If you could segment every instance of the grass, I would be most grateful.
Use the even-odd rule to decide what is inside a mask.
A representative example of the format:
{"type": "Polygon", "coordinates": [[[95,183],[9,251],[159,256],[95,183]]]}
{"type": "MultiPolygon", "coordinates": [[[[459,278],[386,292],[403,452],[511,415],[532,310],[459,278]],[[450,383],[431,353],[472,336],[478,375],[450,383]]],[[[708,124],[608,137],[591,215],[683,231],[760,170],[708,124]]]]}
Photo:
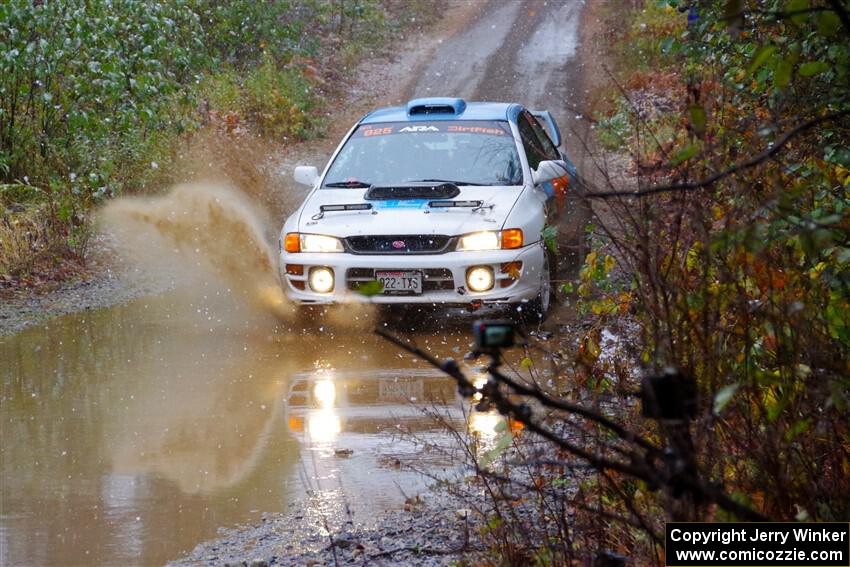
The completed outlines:
{"type": "Polygon", "coordinates": [[[56,211],[51,211],[48,203],[42,200],[31,200],[23,204],[9,202],[8,194],[24,192],[20,186],[2,185],[0,189],[0,206],[4,210],[0,223],[0,274],[12,279],[27,281],[32,277],[49,277],[52,267],[61,267],[64,260],[78,260],[85,256],[91,233],[89,226],[85,223],[72,220],[66,223],[56,221],[56,211]]]}

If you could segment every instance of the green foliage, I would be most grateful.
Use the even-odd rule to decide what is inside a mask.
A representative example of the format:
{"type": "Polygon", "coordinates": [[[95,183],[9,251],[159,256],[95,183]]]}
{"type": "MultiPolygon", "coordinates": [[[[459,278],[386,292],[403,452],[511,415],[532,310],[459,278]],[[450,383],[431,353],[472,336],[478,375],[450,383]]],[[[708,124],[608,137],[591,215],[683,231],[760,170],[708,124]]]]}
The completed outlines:
{"type": "Polygon", "coordinates": [[[278,141],[297,141],[315,136],[321,129],[323,121],[317,110],[319,103],[314,92],[314,86],[305,75],[301,66],[289,64],[281,67],[270,55],[264,55],[260,64],[243,71],[227,69],[209,75],[200,82],[197,90],[199,98],[206,101],[217,114],[224,116],[229,115],[238,120],[247,120],[262,136],[278,141]]]}
{"type": "Polygon", "coordinates": [[[482,456],[480,460],[481,466],[488,467],[491,465],[503,455],[512,444],[513,440],[513,435],[510,430],[508,430],[501,433],[492,447],[487,450],[482,456]]]}
{"type": "Polygon", "coordinates": [[[377,280],[371,280],[373,281],[366,282],[362,284],[357,287],[356,292],[361,295],[366,297],[370,297],[381,294],[384,288],[383,283],[377,280]]]}
{"type": "Polygon", "coordinates": [[[243,85],[245,114],[259,127],[260,132],[270,137],[279,138],[304,139],[321,122],[312,113],[316,105],[315,97],[310,96],[311,86],[299,68],[290,67],[281,69],[271,58],[265,57],[262,64],[254,68],[247,76],[243,85]]]}
{"type": "Polygon", "coordinates": [[[558,255],[559,252],[557,244],[558,228],[556,225],[546,225],[541,231],[541,237],[547,249],[554,255],[558,255]]]}
{"type": "Polygon", "coordinates": [[[312,52],[319,46],[314,36],[305,33],[310,21],[321,17],[328,9],[325,3],[314,0],[293,2],[286,0],[185,0],[191,9],[201,19],[204,36],[204,49],[215,60],[228,63],[238,68],[249,67],[256,61],[267,55],[286,62],[294,53],[302,51],[312,52]]]}
{"type": "MultiPolygon", "coordinates": [[[[744,163],[737,171],[695,191],[672,193],[642,200],[639,217],[623,215],[625,237],[618,241],[624,267],[636,280],[629,299],[645,330],[644,361],[657,367],[676,366],[695,378],[703,400],[703,427],[695,435],[704,472],[730,492],[748,495],[747,504],[777,518],[793,519],[801,508],[814,520],[843,519],[850,461],[847,409],[850,405],[850,140],[850,113],[801,131],[769,159],[757,159],[797,126],[820,117],[850,110],[850,33],[827,2],[770,1],[762,2],[709,1],[697,4],[698,18],[684,30],[659,41],[649,13],[639,13],[630,29],[657,43],[658,58],[673,66],[655,72],[680,77],[679,123],[671,145],[660,133],[671,124],[669,117],[644,115],[643,130],[656,133],[655,148],[642,146],[627,132],[618,137],[647,173],[643,184],[664,184],[670,180],[695,182],[744,163]]],[[[600,253],[591,253],[583,272],[579,294],[600,316],[610,314],[624,295],[606,293],[600,253]]],[[[622,79],[632,100],[653,85],[643,73],[622,79]]],[[[678,6],[679,2],[647,3],[654,10],[678,6]]]]}
{"type": "Polygon", "coordinates": [[[77,222],[86,224],[88,211],[106,198],[126,192],[154,191],[174,181],[177,150],[182,138],[219,116],[229,132],[237,127],[280,142],[298,141],[320,134],[323,124],[321,81],[314,59],[321,49],[329,52],[345,33],[345,43],[359,49],[386,41],[389,31],[411,24],[404,17],[422,15],[423,7],[419,1],[399,7],[381,0],[332,1],[328,0],[174,0],[148,1],[70,0],[61,2],[11,1],[0,3],[0,142],[0,184],[40,189],[16,189],[3,197],[8,201],[17,196],[46,205],[38,208],[57,239],[70,239],[77,222]]]}
{"type": "Polygon", "coordinates": [[[678,151],[671,159],[669,163],[670,166],[676,166],[694,157],[698,154],[699,150],[698,146],[694,144],[689,144],[678,151]]]}
{"type": "Polygon", "coordinates": [[[665,67],[672,61],[671,57],[675,51],[671,36],[676,36],[682,29],[681,19],[676,17],[676,11],[663,2],[646,2],[642,9],[640,18],[633,19],[629,28],[629,35],[630,39],[629,48],[623,55],[627,58],[628,64],[633,70],[652,70],[665,67]]]}
{"type": "Polygon", "coordinates": [[[597,139],[605,149],[612,150],[622,149],[629,139],[633,129],[631,120],[629,110],[624,101],[619,101],[616,109],[613,113],[599,121],[597,133],[597,139]]]}
{"type": "Polygon", "coordinates": [[[145,133],[171,127],[170,117],[162,113],[182,83],[202,62],[197,54],[202,39],[198,16],[181,3],[152,6],[144,2],[123,2],[115,6],[106,2],[31,3],[15,0],[0,6],[0,39],[7,48],[0,62],[0,152],[6,182],[27,177],[32,183],[44,186],[62,180],[68,191],[79,196],[85,206],[118,189],[114,176],[125,160],[131,159],[145,133]]]}

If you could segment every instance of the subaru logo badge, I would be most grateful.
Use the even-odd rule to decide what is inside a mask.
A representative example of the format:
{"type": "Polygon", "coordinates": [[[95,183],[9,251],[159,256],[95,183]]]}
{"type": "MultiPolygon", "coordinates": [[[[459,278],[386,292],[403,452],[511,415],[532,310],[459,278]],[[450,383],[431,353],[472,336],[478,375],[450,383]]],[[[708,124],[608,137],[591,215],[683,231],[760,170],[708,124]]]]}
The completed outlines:
{"type": "Polygon", "coordinates": [[[405,242],[400,240],[397,240],[392,242],[392,244],[393,248],[397,249],[401,249],[406,248],[406,244],[405,242]]]}

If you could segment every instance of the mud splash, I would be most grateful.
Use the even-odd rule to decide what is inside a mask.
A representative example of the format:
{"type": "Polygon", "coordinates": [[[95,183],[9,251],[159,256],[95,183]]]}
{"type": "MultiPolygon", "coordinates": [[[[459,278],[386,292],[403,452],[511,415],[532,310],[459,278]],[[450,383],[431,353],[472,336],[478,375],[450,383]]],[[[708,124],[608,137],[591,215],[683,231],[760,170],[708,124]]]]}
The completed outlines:
{"type": "Polygon", "coordinates": [[[181,284],[220,284],[225,291],[261,313],[270,313],[280,320],[293,321],[295,313],[295,307],[284,299],[276,271],[276,253],[268,235],[269,222],[248,197],[230,185],[211,183],[190,183],[176,186],[164,196],[149,198],[128,197],[115,200],[103,209],[101,219],[106,228],[117,236],[131,261],[149,273],[167,274],[181,284]]]}

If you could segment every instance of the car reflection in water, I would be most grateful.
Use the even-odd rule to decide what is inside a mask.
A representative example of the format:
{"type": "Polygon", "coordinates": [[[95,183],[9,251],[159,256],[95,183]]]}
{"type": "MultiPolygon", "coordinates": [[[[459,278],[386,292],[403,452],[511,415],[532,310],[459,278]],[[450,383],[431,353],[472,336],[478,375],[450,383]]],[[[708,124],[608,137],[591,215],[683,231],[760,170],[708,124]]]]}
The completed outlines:
{"type": "Polygon", "coordinates": [[[289,429],[305,443],[314,447],[355,448],[347,446],[360,444],[359,435],[382,433],[397,435],[401,429],[411,432],[427,432],[439,427],[431,414],[435,412],[461,423],[463,418],[454,381],[436,370],[397,369],[338,372],[330,369],[322,369],[315,372],[296,374],[293,378],[288,390],[287,400],[289,429]]]}
{"type": "Polygon", "coordinates": [[[349,510],[354,516],[378,509],[397,509],[404,498],[422,492],[431,480],[417,471],[427,471],[429,475],[450,476],[460,472],[458,448],[446,434],[446,424],[464,429],[464,413],[454,380],[434,369],[369,369],[357,371],[339,371],[329,368],[321,368],[313,372],[297,374],[291,378],[287,396],[287,421],[290,432],[301,444],[302,477],[309,495],[305,508],[308,515],[323,515],[325,520],[344,521],[349,510]]]}
{"type": "Polygon", "coordinates": [[[414,495],[423,491],[434,477],[449,478],[462,473],[460,449],[452,436],[446,434],[446,426],[469,431],[477,435],[484,450],[497,438],[503,418],[494,412],[465,411],[454,381],[435,369],[402,369],[345,371],[323,368],[316,371],[294,375],[287,393],[288,425],[290,431],[301,443],[302,478],[310,496],[305,507],[306,513],[321,521],[345,520],[348,510],[354,514],[379,508],[398,508],[401,497],[414,495]],[[368,509],[360,509],[363,503],[368,503],[368,509]]]}

